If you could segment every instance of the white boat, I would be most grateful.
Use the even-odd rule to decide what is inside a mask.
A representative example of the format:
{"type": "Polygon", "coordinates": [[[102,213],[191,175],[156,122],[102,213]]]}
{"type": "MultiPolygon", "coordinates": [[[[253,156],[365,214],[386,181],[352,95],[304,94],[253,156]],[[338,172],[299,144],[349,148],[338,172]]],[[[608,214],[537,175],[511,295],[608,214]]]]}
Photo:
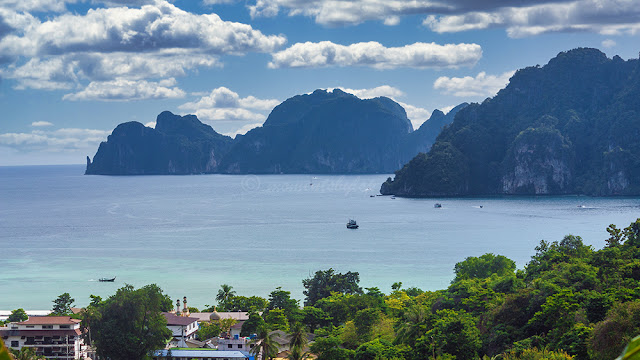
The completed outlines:
{"type": "Polygon", "coordinates": [[[442,204],[440,203],[435,203],[434,206],[434,208],[442,208],[442,204]]]}
{"type": "Polygon", "coordinates": [[[358,229],[359,225],[357,225],[356,221],[352,219],[350,219],[346,225],[347,228],[350,229],[358,229]]]}

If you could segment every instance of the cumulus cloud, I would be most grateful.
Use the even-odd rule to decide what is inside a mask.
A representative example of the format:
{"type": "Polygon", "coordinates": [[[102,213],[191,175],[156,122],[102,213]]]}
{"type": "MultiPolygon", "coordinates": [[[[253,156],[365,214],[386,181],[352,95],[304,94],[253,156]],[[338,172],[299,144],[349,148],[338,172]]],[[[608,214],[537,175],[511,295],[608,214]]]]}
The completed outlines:
{"type": "Polygon", "coordinates": [[[611,48],[616,46],[617,45],[616,41],[615,41],[611,39],[606,39],[602,41],[601,45],[605,48],[611,48]]]}
{"type": "Polygon", "coordinates": [[[75,101],[86,100],[117,101],[146,100],[144,99],[162,99],[181,98],[185,96],[185,92],[177,87],[170,87],[176,84],[174,79],[169,79],[158,82],[151,82],[144,80],[137,80],[117,79],[112,81],[92,82],[84,89],[78,92],[64,95],[63,99],[75,101]]]}
{"type": "Polygon", "coordinates": [[[105,140],[110,133],[109,131],[90,129],[65,128],[50,131],[36,130],[29,133],[4,133],[0,134],[0,146],[12,148],[24,152],[38,151],[59,152],[79,150],[94,149],[98,146],[100,142],[105,140]]]}
{"type": "Polygon", "coordinates": [[[34,121],[36,122],[32,122],[31,125],[33,127],[44,127],[53,126],[53,123],[46,121],[34,121]]]}
{"type": "Polygon", "coordinates": [[[205,120],[214,121],[224,120],[229,121],[249,121],[254,123],[258,121],[264,121],[266,118],[266,113],[272,110],[281,101],[274,99],[260,99],[253,96],[249,96],[242,98],[235,92],[225,87],[220,87],[213,90],[208,94],[193,102],[189,102],[179,106],[179,109],[195,113],[200,118],[205,120]]]}
{"type": "MultiPolygon", "coordinates": [[[[404,15],[427,14],[458,14],[473,11],[482,11],[495,10],[505,6],[505,0],[450,0],[444,1],[422,0],[353,0],[349,1],[337,0],[255,0],[255,4],[248,6],[252,17],[265,16],[276,16],[281,10],[287,11],[290,16],[300,15],[312,17],[318,23],[329,26],[353,25],[370,20],[379,20],[388,22],[390,18],[397,18],[404,15]]],[[[571,0],[527,0],[526,5],[533,5],[547,3],[563,3],[571,0]]]]}
{"type": "Polygon", "coordinates": [[[501,27],[506,28],[509,37],[517,37],[532,36],[544,33],[555,32],[592,32],[610,35],[625,34],[637,34],[640,30],[640,2],[627,0],[574,0],[549,4],[527,4],[521,7],[507,7],[495,9],[491,12],[483,11],[474,11],[456,15],[446,15],[442,16],[428,15],[423,24],[434,31],[441,33],[501,27]]]}
{"type": "MultiPolygon", "coordinates": [[[[366,89],[353,89],[341,87],[336,87],[343,91],[354,95],[362,99],[368,99],[382,96],[392,98],[392,99],[406,95],[400,89],[387,85],[383,85],[374,88],[366,89]]],[[[336,88],[328,88],[327,90],[331,91],[336,88]]]]}
{"type": "Polygon", "coordinates": [[[256,0],[248,7],[252,17],[267,16],[275,16],[281,12],[286,12],[290,16],[307,16],[315,19],[317,23],[327,26],[337,26],[354,25],[370,20],[381,21],[388,25],[396,25],[402,16],[411,15],[425,15],[425,25],[438,32],[453,32],[497,27],[506,28],[510,36],[517,37],[534,35],[547,32],[564,31],[586,31],[610,34],[629,33],[634,34],[640,32],[640,2],[632,0],[530,0],[517,2],[500,0],[451,0],[443,1],[421,0],[256,0]]]}
{"type": "Polygon", "coordinates": [[[482,50],[479,44],[451,44],[441,45],[433,43],[416,43],[400,47],[387,48],[377,42],[369,42],[357,43],[346,46],[327,41],[317,43],[309,42],[295,44],[287,49],[272,54],[272,61],[267,65],[271,68],[302,68],[336,66],[367,66],[379,69],[383,69],[403,67],[422,68],[453,68],[463,66],[473,66],[482,56],[482,50]]]}
{"type": "Polygon", "coordinates": [[[499,75],[488,75],[484,72],[480,72],[476,77],[466,76],[461,78],[455,77],[450,78],[445,76],[437,78],[433,86],[435,90],[442,90],[445,94],[460,97],[487,97],[494,96],[498,91],[506,86],[514,71],[510,71],[499,75]]]}
{"type": "MultiPolygon", "coordinates": [[[[81,88],[90,83],[94,88],[88,88],[74,96],[70,95],[64,98],[70,100],[90,93],[94,95],[105,91],[96,91],[95,87],[113,81],[135,81],[139,85],[145,80],[151,83],[164,79],[185,76],[190,71],[203,67],[222,66],[220,55],[243,55],[250,52],[273,52],[287,43],[283,35],[266,35],[246,24],[224,21],[217,14],[195,14],[182,10],[165,0],[118,0],[100,1],[96,0],[91,2],[105,4],[109,7],[92,9],[85,14],[74,14],[66,12],[43,21],[26,13],[21,13],[6,7],[0,6],[0,62],[11,63],[0,70],[2,78],[15,79],[17,89],[31,88],[49,90],[81,88]],[[121,5],[140,7],[125,7],[121,5]]],[[[158,89],[163,95],[157,92],[141,91],[136,94],[147,94],[154,98],[183,96],[176,92],[158,89]]],[[[35,3],[44,0],[29,0],[35,3]]]]}

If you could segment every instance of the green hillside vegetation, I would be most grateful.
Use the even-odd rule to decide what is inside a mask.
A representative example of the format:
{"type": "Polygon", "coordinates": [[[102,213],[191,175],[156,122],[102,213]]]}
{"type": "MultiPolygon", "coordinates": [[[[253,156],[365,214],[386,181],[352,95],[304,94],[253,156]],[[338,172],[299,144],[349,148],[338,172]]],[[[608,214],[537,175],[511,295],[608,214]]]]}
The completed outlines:
{"type": "MultiPolygon", "coordinates": [[[[530,261],[520,270],[510,258],[490,253],[477,257],[468,257],[454,266],[455,277],[448,288],[435,291],[424,291],[415,287],[403,288],[401,281],[392,284],[390,293],[386,294],[376,287],[360,288],[360,274],[356,272],[337,273],[334,269],[321,270],[303,281],[305,299],[303,303],[291,297],[291,293],[278,287],[267,297],[237,295],[230,285],[224,284],[215,297],[217,311],[245,311],[250,313],[249,320],[242,325],[241,335],[259,334],[256,343],[268,344],[271,330],[280,330],[293,334],[292,338],[301,339],[306,331],[316,335],[308,350],[320,360],[347,360],[492,359],[612,360],[619,356],[629,343],[627,360],[639,355],[640,340],[630,341],[640,334],[640,218],[622,230],[611,224],[607,229],[609,235],[600,251],[584,244],[580,236],[568,235],[559,241],[541,241],[530,261]]],[[[159,312],[170,310],[172,301],[154,284],[136,290],[128,284],[104,302],[95,296],[84,313],[83,326],[91,328],[92,339],[100,354],[110,354],[127,349],[137,352],[136,358],[163,343],[169,337],[159,312]],[[138,329],[144,327],[147,338],[154,340],[143,346],[138,329]],[[142,323],[155,318],[153,327],[142,323]],[[110,341],[117,333],[118,343],[110,341]],[[129,309],[122,315],[118,309],[129,309]]],[[[216,322],[202,327],[199,333],[201,341],[216,336],[232,325],[216,322]]],[[[296,358],[304,359],[305,346],[297,345],[296,358]]],[[[202,311],[214,311],[213,306],[202,311]]]]}
{"type": "Polygon", "coordinates": [[[487,99],[482,104],[471,104],[457,113],[452,124],[443,130],[428,154],[420,154],[397,172],[394,180],[390,179],[382,185],[381,193],[409,196],[471,195],[488,194],[564,194],[619,195],[640,194],[640,101],[640,61],[633,59],[626,61],[617,56],[610,59],[597,49],[582,48],[561,53],[542,67],[536,66],[518,70],[510,80],[509,84],[494,97],[487,99]]]}

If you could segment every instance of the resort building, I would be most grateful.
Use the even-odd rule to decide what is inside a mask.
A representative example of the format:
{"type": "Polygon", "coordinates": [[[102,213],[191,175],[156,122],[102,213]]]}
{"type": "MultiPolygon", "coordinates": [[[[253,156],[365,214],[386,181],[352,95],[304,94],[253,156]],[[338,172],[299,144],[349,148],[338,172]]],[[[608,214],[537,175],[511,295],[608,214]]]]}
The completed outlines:
{"type": "Polygon", "coordinates": [[[168,345],[170,347],[189,347],[186,340],[194,340],[197,332],[199,328],[197,319],[192,317],[184,316],[177,316],[176,314],[167,312],[162,312],[167,321],[167,326],[172,333],[173,338],[168,345]]]}
{"type": "Polygon", "coordinates": [[[36,316],[30,318],[26,321],[8,324],[8,327],[0,331],[0,336],[8,347],[18,350],[24,347],[34,348],[37,355],[44,356],[49,359],[62,359],[66,360],[86,358],[89,356],[89,349],[84,343],[81,335],[80,324],[81,320],[73,319],[68,316],[36,316]]]}

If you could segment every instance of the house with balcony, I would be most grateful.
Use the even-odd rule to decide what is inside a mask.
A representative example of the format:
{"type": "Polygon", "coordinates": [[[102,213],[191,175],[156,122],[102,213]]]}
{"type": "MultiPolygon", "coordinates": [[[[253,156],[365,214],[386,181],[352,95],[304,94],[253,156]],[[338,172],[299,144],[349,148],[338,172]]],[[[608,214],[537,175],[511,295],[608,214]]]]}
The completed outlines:
{"type": "Polygon", "coordinates": [[[199,327],[197,318],[186,316],[177,316],[176,314],[168,312],[162,312],[167,321],[167,326],[169,330],[171,330],[173,337],[167,347],[189,347],[186,340],[194,340],[199,327]]]}
{"type": "Polygon", "coordinates": [[[0,331],[0,335],[7,346],[16,350],[20,350],[24,347],[34,348],[37,355],[44,356],[48,359],[56,359],[67,360],[88,358],[89,353],[89,348],[84,344],[80,327],[81,320],[75,319],[68,316],[34,316],[23,322],[11,323],[5,328],[0,331]]]}

